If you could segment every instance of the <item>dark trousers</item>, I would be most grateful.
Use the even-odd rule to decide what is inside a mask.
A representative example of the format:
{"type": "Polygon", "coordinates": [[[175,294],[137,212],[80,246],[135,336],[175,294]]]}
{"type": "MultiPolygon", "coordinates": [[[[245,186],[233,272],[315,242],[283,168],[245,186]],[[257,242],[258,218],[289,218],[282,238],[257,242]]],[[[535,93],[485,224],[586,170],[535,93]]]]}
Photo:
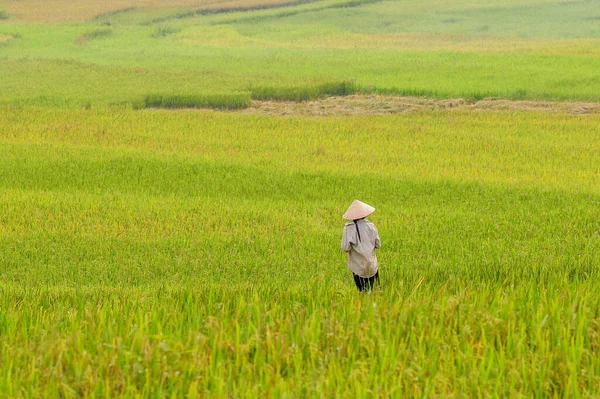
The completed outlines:
{"type": "Polygon", "coordinates": [[[379,286],[379,282],[380,284],[378,272],[376,274],[371,277],[367,278],[365,278],[358,276],[359,275],[353,273],[354,280],[357,287],[359,291],[363,291],[370,290],[374,287],[376,281],[379,286]]]}

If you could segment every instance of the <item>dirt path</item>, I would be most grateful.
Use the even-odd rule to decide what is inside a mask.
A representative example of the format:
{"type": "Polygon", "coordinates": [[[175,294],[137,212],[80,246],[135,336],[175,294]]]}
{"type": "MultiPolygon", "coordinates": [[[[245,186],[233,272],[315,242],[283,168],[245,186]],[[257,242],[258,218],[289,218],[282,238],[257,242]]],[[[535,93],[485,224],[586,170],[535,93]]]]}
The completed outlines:
{"type": "Polygon", "coordinates": [[[581,102],[520,101],[500,99],[485,99],[478,101],[463,99],[432,99],[413,97],[405,97],[370,95],[354,95],[345,97],[334,97],[304,102],[287,102],[253,101],[251,107],[240,112],[253,114],[276,115],[306,115],[317,116],[340,115],[379,115],[431,110],[498,110],[509,111],[526,110],[548,112],[558,112],[572,114],[600,114],[600,103],[581,102]]]}

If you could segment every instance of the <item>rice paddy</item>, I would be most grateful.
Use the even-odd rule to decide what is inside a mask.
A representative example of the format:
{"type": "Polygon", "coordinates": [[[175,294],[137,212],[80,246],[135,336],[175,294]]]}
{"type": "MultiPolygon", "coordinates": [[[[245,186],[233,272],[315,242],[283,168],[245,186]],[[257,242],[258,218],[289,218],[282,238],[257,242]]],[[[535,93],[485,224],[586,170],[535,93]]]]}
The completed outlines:
{"type": "Polygon", "coordinates": [[[63,16],[36,11],[36,1],[3,1],[9,17],[0,22],[0,394],[5,397],[592,397],[600,395],[600,302],[597,286],[600,261],[600,131],[597,29],[592,3],[576,1],[429,2],[244,2],[160,4],[151,1],[104,8],[86,1],[63,16]],[[381,286],[366,294],[357,292],[340,246],[344,210],[356,198],[378,208],[371,217],[383,241],[379,253],[381,286]]]}

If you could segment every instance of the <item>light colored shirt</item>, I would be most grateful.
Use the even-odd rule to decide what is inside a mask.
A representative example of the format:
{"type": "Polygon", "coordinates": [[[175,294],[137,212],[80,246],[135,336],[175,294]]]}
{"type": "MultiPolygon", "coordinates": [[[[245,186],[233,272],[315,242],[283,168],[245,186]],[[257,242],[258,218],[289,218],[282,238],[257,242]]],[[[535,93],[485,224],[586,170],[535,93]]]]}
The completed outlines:
{"type": "Polygon", "coordinates": [[[348,253],[348,268],[355,274],[361,277],[366,278],[374,276],[378,270],[378,261],[374,250],[381,247],[381,242],[375,225],[366,219],[362,219],[356,222],[358,223],[350,222],[345,223],[341,244],[341,248],[348,253]],[[357,230],[357,226],[360,232],[360,240],[357,230]]]}

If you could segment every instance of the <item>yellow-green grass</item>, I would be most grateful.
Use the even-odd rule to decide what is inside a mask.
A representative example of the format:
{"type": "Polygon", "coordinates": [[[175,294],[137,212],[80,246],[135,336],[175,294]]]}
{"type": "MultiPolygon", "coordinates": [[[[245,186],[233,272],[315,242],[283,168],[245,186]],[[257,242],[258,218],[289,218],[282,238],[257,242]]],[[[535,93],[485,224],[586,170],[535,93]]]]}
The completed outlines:
{"type": "Polygon", "coordinates": [[[0,145],[0,341],[0,392],[5,396],[221,396],[250,397],[294,395],[311,397],[434,396],[593,396],[598,394],[600,309],[597,288],[600,242],[600,117],[526,112],[431,112],[397,116],[336,118],[268,117],[212,112],[91,109],[72,110],[3,106],[0,145]],[[380,253],[382,287],[367,296],[357,293],[339,246],[343,211],[355,197],[378,207],[373,217],[384,243],[380,253]]]}

